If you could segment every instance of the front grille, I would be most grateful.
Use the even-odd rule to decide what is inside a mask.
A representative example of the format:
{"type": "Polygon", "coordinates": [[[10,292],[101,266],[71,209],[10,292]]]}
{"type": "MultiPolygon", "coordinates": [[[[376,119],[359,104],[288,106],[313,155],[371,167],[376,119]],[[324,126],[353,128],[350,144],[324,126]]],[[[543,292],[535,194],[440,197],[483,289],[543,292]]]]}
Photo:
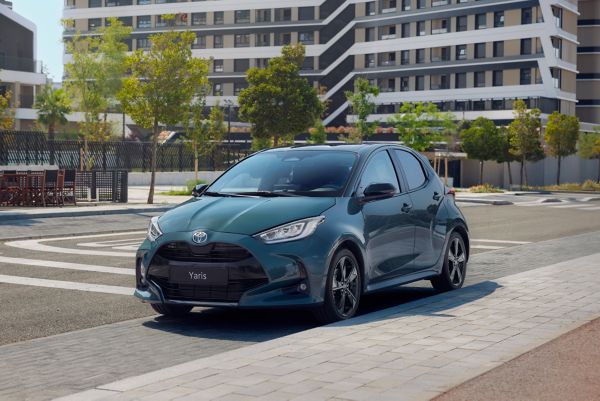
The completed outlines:
{"type": "Polygon", "coordinates": [[[212,302],[238,302],[242,295],[249,290],[268,283],[268,278],[262,267],[249,251],[237,245],[222,243],[214,243],[201,246],[190,245],[184,242],[173,242],[162,246],[157,252],[150,265],[148,276],[151,281],[160,286],[166,299],[171,300],[199,302],[205,301],[212,302]],[[169,280],[171,269],[185,268],[188,267],[200,267],[208,272],[212,268],[227,269],[227,275],[228,279],[226,285],[205,285],[174,283],[169,280]]]}
{"type": "Polygon", "coordinates": [[[237,262],[252,258],[252,255],[245,249],[237,245],[224,243],[213,243],[202,246],[190,245],[185,242],[172,242],[162,246],[157,253],[162,257],[169,260],[184,262],[211,263],[226,263],[237,262]]]}

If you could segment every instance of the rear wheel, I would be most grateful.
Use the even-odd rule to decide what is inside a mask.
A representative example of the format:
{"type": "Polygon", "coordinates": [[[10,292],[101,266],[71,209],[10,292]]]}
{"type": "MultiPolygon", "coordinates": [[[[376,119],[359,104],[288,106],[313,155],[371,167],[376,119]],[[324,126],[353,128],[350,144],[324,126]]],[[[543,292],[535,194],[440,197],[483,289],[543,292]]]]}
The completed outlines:
{"type": "Polygon", "coordinates": [[[342,249],[335,254],[328,272],[326,284],[324,304],[314,311],[316,319],[323,323],[329,323],[350,318],[354,316],[358,307],[362,291],[362,282],[360,268],[358,263],[353,253],[346,249],[342,249]]]}
{"type": "Polygon", "coordinates": [[[441,274],[431,279],[432,286],[437,290],[442,292],[457,289],[463,286],[466,274],[467,264],[467,254],[465,244],[461,235],[455,232],[453,232],[448,243],[445,253],[444,263],[441,274]]]}
{"type": "Polygon", "coordinates": [[[158,313],[167,316],[182,316],[190,312],[193,306],[185,305],[161,304],[151,304],[151,307],[158,313]]]}

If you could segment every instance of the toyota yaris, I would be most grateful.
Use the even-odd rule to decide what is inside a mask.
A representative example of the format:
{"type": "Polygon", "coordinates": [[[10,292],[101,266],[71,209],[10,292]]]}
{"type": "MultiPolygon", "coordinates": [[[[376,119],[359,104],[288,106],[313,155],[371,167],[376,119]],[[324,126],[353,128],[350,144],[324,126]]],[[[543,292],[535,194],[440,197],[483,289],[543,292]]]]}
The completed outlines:
{"type": "Polygon", "coordinates": [[[469,235],[465,219],[455,203],[453,193],[446,188],[424,157],[408,148],[392,145],[341,145],[279,148],[256,153],[233,166],[209,186],[198,187],[191,200],[152,220],[145,240],[137,252],[135,296],[148,303],[159,313],[167,315],[183,315],[196,306],[241,307],[247,308],[300,306],[313,309],[319,321],[328,322],[349,318],[354,315],[364,294],[423,279],[429,280],[436,289],[444,291],[460,288],[464,283],[469,253],[469,235]]]}

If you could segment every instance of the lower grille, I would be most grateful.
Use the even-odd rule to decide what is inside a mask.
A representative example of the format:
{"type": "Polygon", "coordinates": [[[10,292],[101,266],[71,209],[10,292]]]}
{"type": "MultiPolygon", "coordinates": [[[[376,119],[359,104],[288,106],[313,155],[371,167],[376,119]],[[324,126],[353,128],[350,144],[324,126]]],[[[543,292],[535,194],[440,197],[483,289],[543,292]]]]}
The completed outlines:
{"type": "Polygon", "coordinates": [[[165,244],[156,254],[149,267],[148,278],[160,287],[165,298],[169,300],[196,302],[238,302],[244,293],[269,282],[268,278],[259,262],[246,249],[236,245],[219,243],[210,244],[200,247],[190,246],[183,242],[165,244]],[[212,285],[191,283],[177,283],[170,280],[172,269],[184,269],[191,267],[198,267],[207,272],[211,269],[227,269],[227,284],[212,285]]]}

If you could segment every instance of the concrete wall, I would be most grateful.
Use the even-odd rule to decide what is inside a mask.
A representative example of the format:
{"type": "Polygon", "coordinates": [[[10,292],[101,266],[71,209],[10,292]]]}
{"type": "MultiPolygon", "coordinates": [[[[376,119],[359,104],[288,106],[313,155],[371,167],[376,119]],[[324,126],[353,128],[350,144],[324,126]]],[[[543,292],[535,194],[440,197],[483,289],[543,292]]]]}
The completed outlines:
{"type": "MultiPolygon", "coordinates": [[[[194,172],[156,172],[156,185],[180,187],[185,187],[187,181],[194,179],[194,172]]],[[[131,186],[149,186],[151,174],[148,172],[143,173],[133,172],[128,174],[128,184],[131,186]]],[[[201,171],[199,174],[199,178],[205,182],[210,183],[216,179],[223,172],[217,171],[201,171]]]]}
{"type": "MultiPolygon", "coordinates": [[[[562,159],[561,168],[561,183],[580,183],[588,179],[596,180],[598,175],[598,160],[584,160],[575,155],[562,159]]],[[[548,157],[545,159],[535,163],[527,163],[528,184],[534,186],[539,186],[552,185],[556,183],[557,162],[556,158],[548,157]]],[[[484,169],[483,181],[492,185],[500,187],[508,188],[509,184],[509,176],[507,167],[505,163],[501,165],[493,161],[485,162],[484,169]]],[[[469,187],[478,184],[479,178],[479,162],[475,160],[463,160],[461,167],[461,182],[463,187],[469,187]]],[[[514,161],[511,165],[511,170],[513,178],[513,184],[519,184],[520,168],[520,164],[514,161]]]]}

